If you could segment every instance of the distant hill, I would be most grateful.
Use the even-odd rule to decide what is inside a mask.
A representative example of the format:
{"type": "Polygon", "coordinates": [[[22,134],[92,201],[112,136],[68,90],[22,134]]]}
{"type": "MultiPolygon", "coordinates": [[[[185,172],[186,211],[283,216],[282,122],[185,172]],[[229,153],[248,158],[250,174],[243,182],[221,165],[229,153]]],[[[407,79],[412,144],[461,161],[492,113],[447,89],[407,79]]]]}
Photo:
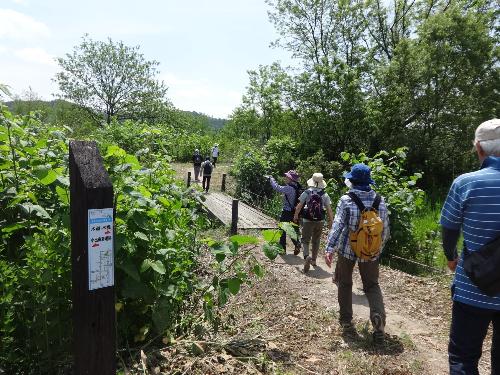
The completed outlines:
{"type": "Polygon", "coordinates": [[[200,118],[203,122],[208,122],[209,127],[216,130],[221,129],[226,124],[228,120],[224,119],[216,118],[200,113],[193,111],[180,111],[189,115],[200,118]]]}
{"type": "MultiPolygon", "coordinates": [[[[21,100],[2,102],[8,107],[10,111],[15,111],[16,108],[18,112],[27,113],[31,110],[46,108],[50,108],[52,109],[59,104],[65,104],[69,106],[73,106],[74,105],[70,102],[64,100],[56,99],[51,101],[37,100],[30,101],[28,100],[21,100]]],[[[228,120],[224,119],[216,118],[194,111],[187,111],[179,110],[180,113],[184,113],[195,118],[199,120],[200,123],[208,125],[208,127],[212,129],[217,130],[221,129],[226,124],[228,120]]]]}

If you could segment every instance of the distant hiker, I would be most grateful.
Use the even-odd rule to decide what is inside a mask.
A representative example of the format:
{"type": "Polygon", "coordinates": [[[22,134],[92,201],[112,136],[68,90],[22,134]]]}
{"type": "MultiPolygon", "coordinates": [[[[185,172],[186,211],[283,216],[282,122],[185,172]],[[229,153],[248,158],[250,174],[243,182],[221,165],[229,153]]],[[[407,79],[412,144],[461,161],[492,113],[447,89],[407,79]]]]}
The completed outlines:
{"type": "Polygon", "coordinates": [[[204,161],[201,166],[202,176],[203,174],[202,188],[208,193],[210,185],[211,175],[213,170],[213,166],[211,162],[210,161],[210,157],[207,156],[205,161],[204,161]]]}
{"type": "Polygon", "coordinates": [[[500,197],[500,119],[493,119],[480,124],[475,132],[474,146],[481,166],[480,170],[460,175],[453,181],[441,213],[442,236],[444,252],[448,260],[449,269],[456,272],[451,288],[453,302],[449,345],[448,347],[450,374],[478,374],[478,362],[481,356],[484,339],[491,322],[493,329],[491,352],[491,374],[500,374],[500,197]],[[457,252],[457,244],[461,230],[463,234],[463,250],[460,257],[457,252]]]}
{"type": "Polygon", "coordinates": [[[216,164],[219,154],[219,146],[216,142],[212,148],[211,154],[212,153],[213,166],[215,169],[216,164]]]}
{"type": "Polygon", "coordinates": [[[307,181],[308,189],[303,192],[299,198],[299,202],[295,210],[294,218],[294,222],[299,223],[299,216],[302,216],[302,225],[301,240],[304,258],[305,259],[304,272],[308,272],[311,265],[316,267],[316,261],[319,249],[321,236],[325,217],[325,210],[328,215],[328,228],[331,228],[333,221],[333,214],[331,206],[331,199],[325,191],[326,184],[321,173],[314,173],[312,177],[307,181]],[[309,254],[309,245],[312,241],[312,258],[309,254]]]}
{"type": "MultiPolygon", "coordinates": [[[[298,182],[299,176],[295,170],[290,170],[284,174],[286,185],[282,186],[278,184],[272,176],[269,176],[270,182],[273,189],[283,194],[283,203],[282,212],[280,218],[280,222],[292,222],[293,220],[295,208],[298,201],[299,194],[301,187],[298,182]]],[[[283,230],[279,242],[286,253],[286,234],[283,230]]],[[[295,247],[294,252],[295,256],[300,253],[300,244],[299,240],[291,239],[295,247]]],[[[297,225],[296,229],[297,237],[299,233],[299,229],[297,225]]]]}
{"type": "Polygon", "coordinates": [[[198,149],[195,149],[195,151],[192,158],[193,161],[195,182],[199,182],[200,180],[199,178],[200,174],[200,170],[203,159],[201,155],[200,154],[198,149]]]}
{"type": "Polygon", "coordinates": [[[389,236],[389,222],[386,205],[383,198],[369,187],[375,182],[371,179],[371,169],[365,164],[354,164],[349,173],[344,174],[346,185],[350,188],[348,194],[343,195],[338,203],[332,228],[328,237],[325,258],[325,262],[330,268],[334,252],[339,252],[336,270],[336,277],[338,281],[338,300],[340,311],[339,321],[344,330],[348,332],[354,330],[352,304],[352,274],[354,265],[357,261],[363,285],[363,290],[368,300],[370,311],[370,319],[374,328],[373,337],[376,345],[382,345],[384,341],[384,333],[386,317],[382,294],[379,284],[379,256],[389,236]]]}

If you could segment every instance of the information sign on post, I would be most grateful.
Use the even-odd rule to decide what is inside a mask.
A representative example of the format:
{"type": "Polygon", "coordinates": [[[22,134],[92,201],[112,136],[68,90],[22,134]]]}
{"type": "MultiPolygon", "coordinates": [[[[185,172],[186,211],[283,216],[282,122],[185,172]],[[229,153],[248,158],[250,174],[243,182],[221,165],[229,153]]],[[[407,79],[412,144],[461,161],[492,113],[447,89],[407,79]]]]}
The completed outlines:
{"type": "Polygon", "coordinates": [[[88,263],[89,291],[114,285],[114,266],[113,243],[113,208],[106,208],[104,209],[88,209],[88,263]]]}

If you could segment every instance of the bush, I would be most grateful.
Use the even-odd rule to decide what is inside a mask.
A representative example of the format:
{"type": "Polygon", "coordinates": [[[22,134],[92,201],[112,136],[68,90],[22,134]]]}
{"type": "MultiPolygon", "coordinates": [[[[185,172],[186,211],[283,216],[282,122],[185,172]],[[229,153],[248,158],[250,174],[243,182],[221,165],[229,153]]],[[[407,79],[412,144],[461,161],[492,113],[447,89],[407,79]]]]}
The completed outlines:
{"type": "Polygon", "coordinates": [[[391,237],[385,249],[385,254],[392,254],[414,259],[419,259],[418,248],[414,234],[414,222],[419,208],[424,204],[424,192],[416,186],[417,181],[422,177],[422,173],[407,174],[404,168],[406,157],[406,148],[401,148],[391,152],[382,151],[370,158],[364,153],[357,155],[344,152],[341,155],[342,159],[352,165],[356,163],[364,163],[370,166],[373,178],[376,184],[375,190],[384,197],[390,214],[391,237]]]}
{"type": "Polygon", "coordinates": [[[297,144],[290,136],[284,136],[279,138],[273,136],[268,141],[264,147],[264,153],[268,161],[270,172],[273,174],[281,175],[285,172],[291,169],[295,169],[297,161],[297,144]]]}

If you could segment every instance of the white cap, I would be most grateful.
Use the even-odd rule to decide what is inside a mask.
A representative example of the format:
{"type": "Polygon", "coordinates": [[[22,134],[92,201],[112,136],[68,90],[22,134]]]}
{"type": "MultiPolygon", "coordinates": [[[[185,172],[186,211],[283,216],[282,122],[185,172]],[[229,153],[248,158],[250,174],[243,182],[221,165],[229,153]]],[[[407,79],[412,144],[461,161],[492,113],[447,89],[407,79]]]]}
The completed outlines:
{"type": "Polygon", "coordinates": [[[477,128],[475,132],[475,142],[482,141],[495,140],[500,139],[500,119],[491,119],[480,124],[477,128]]]}

